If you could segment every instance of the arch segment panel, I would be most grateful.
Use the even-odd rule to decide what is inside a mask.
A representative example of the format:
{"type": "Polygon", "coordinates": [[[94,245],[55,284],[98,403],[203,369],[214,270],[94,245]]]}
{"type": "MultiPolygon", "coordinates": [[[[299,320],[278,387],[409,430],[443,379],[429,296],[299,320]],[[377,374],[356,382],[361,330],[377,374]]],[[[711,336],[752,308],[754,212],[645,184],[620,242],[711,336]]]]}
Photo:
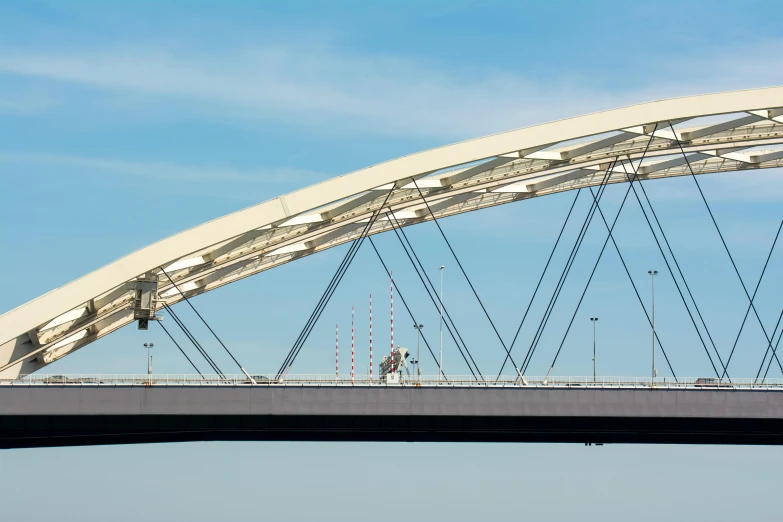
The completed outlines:
{"type": "Polygon", "coordinates": [[[755,170],[783,166],[783,86],[657,101],[553,122],[462,142],[414,154],[349,173],[219,218],[152,244],[0,316],[0,377],[14,377],[35,371],[137,319],[182,299],[181,292],[190,297],[357,238],[372,215],[385,206],[368,232],[373,235],[391,229],[390,213],[403,226],[497,205],[600,184],[608,170],[608,183],[624,183],[636,174],[642,180],[696,174],[755,170]]]}

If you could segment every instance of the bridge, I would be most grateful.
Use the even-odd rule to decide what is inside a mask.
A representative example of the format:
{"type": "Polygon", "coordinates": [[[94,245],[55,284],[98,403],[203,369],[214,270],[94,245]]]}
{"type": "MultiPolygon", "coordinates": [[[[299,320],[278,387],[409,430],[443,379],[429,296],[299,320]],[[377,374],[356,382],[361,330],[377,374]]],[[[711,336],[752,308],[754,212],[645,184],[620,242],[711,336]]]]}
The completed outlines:
{"type": "Polygon", "coordinates": [[[119,376],[45,377],[5,383],[0,404],[0,448],[213,440],[401,441],[567,442],[588,443],[783,444],[783,379],[759,383],[737,381],[731,384],[701,384],[695,379],[661,379],[652,386],[649,380],[634,378],[608,378],[594,381],[586,378],[529,379],[527,386],[512,378],[478,384],[469,377],[457,378],[448,383],[430,377],[390,386],[364,380],[337,380],[332,376],[292,376],[282,383],[251,384],[244,375],[228,377],[176,376],[119,376]]]}
{"type": "MultiPolygon", "coordinates": [[[[780,390],[765,377],[774,363],[783,371],[774,343],[778,327],[768,332],[754,306],[751,290],[736,271],[749,301],[748,314],[757,319],[766,339],[763,361],[768,370],[745,382],[729,377],[731,355],[718,351],[663,231],[644,189],[645,182],[672,177],[701,175],[737,171],[749,176],[760,170],[783,166],[783,86],[657,101],[539,125],[429,150],[356,171],[247,208],[159,241],[0,316],[0,439],[5,447],[222,438],[364,440],[536,440],[595,442],[663,442],[780,443],[780,390]],[[470,382],[432,383],[389,385],[330,382],[290,382],[289,371],[362,242],[386,231],[397,235],[416,268],[415,255],[403,229],[432,220],[447,243],[440,218],[567,191],[593,198],[583,231],[594,221],[607,230],[606,243],[622,255],[612,233],[623,206],[612,219],[599,208],[604,189],[612,184],[626,184],[624,205],[630,194],[651,214],[648,223],[679,291],[715,374],[715,388],[675,377],[673,382],[651,380],[645,385],[622,382],[563,382],[551,376],[557,357],[539,383],[525,375],[536,341],[519,365],[485,310],[515,374],[488,378],[481,374],[446,310],[446,326],[471,372],[470,382]],[[217,368],[171,307],[181,301],[196,310],[190,298],[347,242],[352,245],[280,369],[266,381],[253,379],[212,329],[212,333],[242,371],[242,379],[231,379],[217,368]],[[219,382],[166,382],[148,376],[146,381],[102,383],[65,377],[59,382],[34,380],[36,372],[135,321],[141,329],[158,323],[165,309],[219,376],[219,382]]],[[[633,287],[653,332],[653,347],[669,361],[654,328],[653,317],[633,287]]],[[[581,231],[560,279],[563,285],[584,236],[581,231]]],[[[717,229],[708,202],[698,189],[717,229]]],[[[443,304],[427,290],[434,305],[443,304]]],[[[729,247],[722,243],[736,270],[729,247]]],[[[464,276],[469,279],[449,243],[464,276]]]]}

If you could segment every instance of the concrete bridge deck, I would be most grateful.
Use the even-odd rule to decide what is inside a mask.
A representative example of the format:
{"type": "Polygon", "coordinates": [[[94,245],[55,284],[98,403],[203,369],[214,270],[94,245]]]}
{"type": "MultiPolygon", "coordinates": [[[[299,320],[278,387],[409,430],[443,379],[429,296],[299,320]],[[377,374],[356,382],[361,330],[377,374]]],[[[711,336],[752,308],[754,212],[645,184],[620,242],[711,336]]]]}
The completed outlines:
{"type": "Polygon", "coordinates": [[[543,442],[725,444],[783,444],[783,389],[625,387],[546,387],[284,386],[175,385],[163,386],[72,384],[23,385],[0,386],[0,448],[218,440],[404,441],[543,442]]]}

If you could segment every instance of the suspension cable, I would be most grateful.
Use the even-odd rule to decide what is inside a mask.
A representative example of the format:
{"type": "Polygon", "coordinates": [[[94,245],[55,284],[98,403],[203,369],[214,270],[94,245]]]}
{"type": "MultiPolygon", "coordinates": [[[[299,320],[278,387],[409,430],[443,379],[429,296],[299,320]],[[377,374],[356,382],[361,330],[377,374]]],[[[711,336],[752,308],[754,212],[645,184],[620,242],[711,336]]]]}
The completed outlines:
{"type": "MultiPolygon", "coordinates": [[[[575,259],[577,253],[583,242],[589,227],[596,212],[599,208],[599,203],[603,196],[606,190],[610,176],[618,162],[623,166],[623,161],[619,160],[619,156],[614,158],[614,159],[607,168],[606,173],[599,187],[598,196],[593,193],[593,200],[591,203],[590,209],[581,230],[580,231],[581,237],[577,236],[577,240],[572,251],[572,255],[567,264],[567,268],[561,276],[562,283],[553,295],[553,300],[549,300],[552,304],[548,317],[545,311],[545,321],[542,317],[542,322],[539,327],[541,333],[539,335],[538,339],[531,343],[531,346],[528,352],[529,356],[527,363],[523,372],[524,373],[532,360],[532,356],[534,353],[543,334],[543,330],[548,322],[554,308],[554,304],[559,296],[568,275],[575,259]]],[[[648,140],[640,159],[640,164],[644,159],[654,138],[654,134],[657,127],[657,123],[648,140]]],[[[630,186],[624,197],[621,205],[615,218],[615,222],[619,216],[629,192],[630,192],[630,186]]],[[[555,359],[550,367],[547,377],[551,374],[552,369],[562,347],[562,342],[555,356],[555,359]]],[[[601,252],[601,255],[607,243],[605,242],[601,252]]],[[[611,233],[610,233],[607,240],[611,237],[611,233]]],[[[567,330],[566,335],[567,337],[568,332],[567,330]]],[[[592,272],[590,277],[592,278],[592,272]]],[[[571,326],[569,325],[569,331],[571,326]]]]}
{"type": "MultiPolygon", "coordinates": [[[[547,380],[551,373],[564,345],[566,339],[569,333],[577,313],[585,296],[602,256],[609,241],[612,237],[612,232],[618,220],[633,186],[633,184],[638,174],[638,168],[634,168],[632,164],[632,169],[634,169],[634,176],[631,180],[618,210],[612,224],[609,228],[607,237],[601,249],[582,293],[573,314],[565,333],[553,360],[547,375],[547,380]]],[[[595,204],[603,218],[603,214],[599,208],[598,200],[595,204]]],[[[648,147],[655,135],[653,130],[648,147]]],[[[625,173],[625,167],[623,164],[623,170],[625,173]]],[[[666,359],[668,364],[668,357],[666,359]]],[[[716,368],[716,374],[718,373],[716,368]]]]}
{"type": "MultiPolygon", "coordinates": [[[[652,322],[643,300],[641,297],[637,287],[629,270],[622,254],[620,251],[613,234],[611,234],[611,239],[620,260],[631,283],[636,296],[645,314],[648,323],[652,326],[652,322]]],[[[667,354],[661,342],[657,331],[655,331],[655,337],[657,341],[669,369],[673,377],[677,382],[677,377],[670,362],[667,354]]],[[[600,207],[598,207],[598,210],[607,230],[609,230],[609,225],[600,207]]],[[[595,195],[591,189],[590,189],[591,193],[595,199],[595,195]]]]}
{"type": "MultiPolygon", "coordinates": [[[[545,328],[547,324],[567,278],[595,213],[595,201],[592,201],[564,266],[536,331],[522,363],[521,373],[525,375],[542,336],[545,328]]],[[[618,161],[616,157],[610,164],[600,181],[599,186],[598,200],[600,200],[605,192],[606,186],[612,170],[618,161]]]]}
{"type": "MultiPolygon", "coordinates": [[[[396,217],[392,216],[397,225],[394,231],[402,245],[405,252],[412,264],[433,305],[438,310],[440,300],[439,295],[436,289],[403,229],[396,217]],[[413,260],[414,257],[418,264],[419,270],[413,260]],[[436,302],[434,295],[438,297],[438,301],[436,302]],[[407,242],[408,249],[403,241],[407,242]],[[426,277],[427,283],[423,279],[426,277]]],[[[444,315],[444,323],[469,368],[471,367],[460,347],[460,343],[470,359],[476,372],[484,381],[484,378],[480,371],[465,342],[458,330],[456,324],[444,303],[440,303],[442,307],[444,315]],[[453,327],[454,333],[450,332],[453,327]]],[[[471,370],[475,379],[476,374],[471,370]]]]}
{"type": "MultiPolygon", "coordinates": [[[[708,348],[682,291],[676,277],[661,245],[654,229],[635,187],[632,189],[641,210],[674,283],[701,343],[718,378],[722,378],[715,365],[708,348]]],[[[695,300],[690,290],[684,275],[681,270],[671,247],[652,206],[651,202],[647,196],[646,191],[643,191],[649,207],[659,228],[666,245],[695,308],[714,350],[725,376],[729,377],[724,364],[717,349],[695,300]]],[[[634,178],[638,178],[638,168],[634,174],[634,178]]],[[[630,177],[624,167],[624,172],[630,181],[630,177]]],[[[641,179],[637,182],[641,186],[641,179]]]]}
{"type": "Polygon", "coordinates": [[[508,357],[512,360],[518,374],[519,371],[515,364],[508,348],[502,338],[477,292],[450,243],[429,204],[424,196],[415,179],[411,178],[420,196],[444,240],[461,271],[489,322],[508,357]]]}
{"type": "Polygon", "coordinates": [[[286,374],[303,347],[305,343],[345,274],[355,257],[366,236],[393,192],[395,185],[393,185],[380,207],[373,213],[357,239],[353,242],[317,305],[299,336],[287,358],[281,367],[278,376],[286,374]]]}
{"type": "Polygon", "coordinates": [[[338,281],[343,269],[353,253],[357,246],[357,242],[355,239],[351,244],[346,254],[341,261],[331,280],[322,294],[307,321],[295,341],[292,348],[287,355],[282,364],[278,372],[278,377],[282,374],[285,369],[289,367],[293,357],[298,353],[297,348],[313,322],[316,320],[317,313],[330,297],[330,293],[338,281]]]}
{"type": "Polygon", "coordinates": [[[165,309],[167,310],[172,318],[195,347],[210,366],[217,376],[223,378],[225,375],[218,366],[205,349],[197,340],[193,334],[185,325],[169,305],[164,304],[165,309]]]}
{"type": "MultiPolygon", "coordinates": [[[[747,298],[768,343],[768,350],[772,345],[772,340],[767,333],[745,284],[738,269],[715,218],[692,168],[681,142],[673,128],[673,123],[668,122],[675,140],[679,148],[691,175],[696,185],[700,195],[707,209],[709,214],[731,263],[744,291],[747,298]]],[[[782,373],[783,373],[783,367],[774,350],[773,355],[782,373]]]]}
{"type": "MultiPolygon", "coordinates": [[[[777,334],[778,328],[783,318],[783,308],[780,313],[777,321],[773,330],[772,338],[777,334]]],[[[757,371],[756,379],[758,379],[764,364],[766,361],[766,357],[769,350],[769,346],[765,353],[761,364],[758,373],[757,371]]],[[[765,372],[764,378],[765,378],[771,366],[773,359],[771,357],[769,363],[765,372]]]]}
{"type": "MultiPolygon", "coordinates": [[[[713,348],[724,370],[724,372],[720,378],[726,377],[730,379],[727,371],[728,363],[724,364],[720,356],[714,341],[707,327],[704,319],[687,282],[671,246],[648,196],[640,178],[638,184],[641,189],[656,223],[661,232],[664,241],[692,302],[713,348]]],[[[638,196],[634,187],[634,192],[638,201],[638,196]]],[[[677,285],[676,279],[672,273],[673,279],[677,285]]]]}
{"type": "Polygon", "coordinates": [[[193,362],[162,323],[161,321],[155,321],[159,324],[166,334],[175,345],[197,373],[201,376],[203,381],[204,377],[202,373],[193,362]]]}
{"type": "Polygon", "coordinates": [[[176,289],[185,301],[190,307],[209,330],[215,338],[224,349],[246,377],[250,380],[251,383],[255,384],[255,381],[238,361],[212,328],[194,306],[190,300],[162,267],[159,267],[161,271],[176,289]]]}
{"type": "MultiPolygon", "coordinates": [[[[773,356],[776,351],[781,341],[781,337],[783,337],[783,330],[782,328],[778,337],[778,340],[775,346],[772,350],[773,356]]],[[[773,358],[771,356],[763,377],[762,382],[766,379],[772,363],[773,358]]],[[[778,323],[780,323],[780,320],[783,315],[783,309],[781,315],[778,320],[778,323]]],[[[774,339],[775,332],[773,332],[773,337],[774,339]]],[[[758,380],[758,374],[755,379],[758,380]]],[[[776,331],[778,326],[776,325],[776,331]]],[[[766,353],[765,358],[766,360],[766,353]]],[[[762,365],[763,367],[763,360],[762,365]]]]}
{"type": "MultiPolygon", "coordinates": [[[[765,273],[783,226],[783,220],[778,229],[767,257],[751,299],[751,305],[754,301],[765,273]]],[[[744,315],[741,325],[726,363],[727,368],[730,362],[742,332],[751,309],[750,303],[744,315]]],[[[762,360],[762,367],[770,348],[769,345],[765,351],[764,357],[762,360]]],[[[772,337],[774,340],[775,332],[777,329],[777,324],[773,332],[772,337]]]]}
{"type": "Polygon", "coordinates": [[[358,238],[353,241],[346,255],[341,262],[327,287],[317,304],[277,373],[277,379],[281,378],[290,368],[301,350],[346,272],[351,264],[364,240],[383,208],[387,203],[397,184],[393,183],[382,204],[371,216],[358,238]]]}
{"type": "Polygon", "coordinates": [[[211,357],[186,326],[179,318],[171,306],[164,302],[164,308],[170,315],[175,322],[194,346],[204,358],[219,377],[224,378],[225,376],[211,357]]]}
{"type": "MultiPolygon", "coordinates": [[[[392,215],[389,219],[394,219],[397,224],[397,228],[392,227],[402,246],[431,301],[438,311],[438,304],[432,294],[438,295],[432,282],[399,223],[392,215]],[[410,247],[411,254],[400,236],[400,231],[410,247]],[[421,268],[421,272],[415,263],[418,262],[421,268]],[[427,283],[425,283],[424,278],[426,278],[427,283]],[[413,261],[415,256],[416,262],[413,261]],[[429,289],[432,288],[432,293],[429,289]]],[[[476,373],[484,380],[484,378],[479,369],[467,346],[457,328],[446,307],[443,306],[444,317],[447,330],[453,340],[474,378],[478,380],[476,373]],[[463,352],[463,346],[470,359],[470,363],[463,352]],[[475,372],[472,368],[475,367],[475,372]],[[452,333],[452,326],[454,330],[452,333]],[[471,361],[473,366],[471,368],[471,361]],[[460,345],[461,341],[462,347],[460,345]]]]}
{"type": "Polygon", "coordinates": [[[577,201],[581,192],[581,187],[577,191],[555,242],[536,286],[510,345],[509,348],[509,354],[505,357],[500,369],[496,378],[497,383],[503,371],[517,340],[526,318],[529,312],[555,252],[568,222],[577,201]]]}
{"type": "MultiPolygon", "coordinates": [[[[414,324],[419,324],[408,305],[402,293],[399,289],[397,283],[394,279],[391,279],[392,283],[397,294],[400,298],[410,317],[414,322],[414,324]]],[[[367,237],[370,243],[383,267],[386,274],[391,278],[391,272],[387,267],[372,238],[373,237],[367,237]]],[[[422,339],[436,364],[438,364],[438,360],[423,333],[420,332],[422,339]]],[[[448,379],[440,367],[440,375],[448,382],[448,379]]]]}
{"type": "Polygon", "coordinates": [[[352,242],[346,254],[339,265],[333,276],[300,333],[291,349],[286,357],[277,374],[278,378],[288,371],[294,360],[300,351],[303,345],[332,296],[353,258],[358,250],[360,240],[372,225],[381,208],[385,205],[394,189],[393,185],[380,208],[372,214],[367,224],[363,229],[359,239],[352,242]]]}

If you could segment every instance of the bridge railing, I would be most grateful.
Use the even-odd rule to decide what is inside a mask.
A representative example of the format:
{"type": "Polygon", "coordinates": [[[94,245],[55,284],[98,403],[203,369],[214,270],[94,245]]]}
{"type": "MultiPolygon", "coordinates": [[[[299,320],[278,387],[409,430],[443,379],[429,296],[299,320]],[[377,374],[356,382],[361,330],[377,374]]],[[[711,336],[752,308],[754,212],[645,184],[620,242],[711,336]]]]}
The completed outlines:
{"type": "Polygon", "coordinates": [[[245,375],[197,375],[175,374],[91,374],[51,375],[33,374],[15,379],[0,379],[0,385],[47,386],[78,385],[103,386],[246,386],[254,385],[269,386],[366,386],[482,387],[617,388],[676,388],[783,389],[783,379],[756,380],[751,378],[744,379],[686,378],[660,377],[651,382],[649,377],[633,377],[611,376],[593,378],[592,376],[542,377],[526,376],[524,382],[514,376],[504,376],[498,379],[488,377],[484,380],[476,379],[471,376],[449,376],[447,380],[436,376],[401,376],[398,383],[387,383],[385,379],[371,379],[367,376],[357,376],[352,380],[349,376],[317,375],[289,375],[279,380],[272,374],[253,376],[255,383],[251,383],[245,375]]]}

